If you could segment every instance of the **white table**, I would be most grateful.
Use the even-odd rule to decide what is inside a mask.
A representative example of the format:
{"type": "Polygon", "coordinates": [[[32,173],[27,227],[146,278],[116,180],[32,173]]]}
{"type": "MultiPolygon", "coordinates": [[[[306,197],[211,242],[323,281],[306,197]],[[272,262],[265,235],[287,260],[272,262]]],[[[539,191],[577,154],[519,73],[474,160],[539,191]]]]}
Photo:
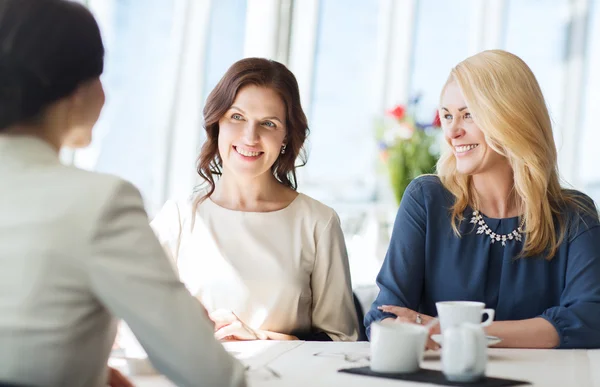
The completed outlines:
{"type": "MultiPolygon", "coordinates": [[[[225,347],[250,367],[248,374],[249,387],[283,386],[290,387],[321,386],[325,387],[380,386],[426,386],[430,384],[416,383],[339,373],[338,369],[368,365],[369,343],[365,342],[349,343],[323,342],[273,342],[252,342],[227,343],[225,347]],[[344,354],[349,355],[351,361],[344,360],[344,354]],[[269,368],[280,376],[274,377],[269,368]],[[322,355],[315,356],[316,352],[322,355]]],[[[534,386],[562,386],[600,386],[600,350],[538,350],[516,349],[489,349],[489,360],[486,375],[530,381],[534,386]]],[[[161,387],[174,386],[168,380],[161,376],[135,376],[131,378],[138,387],[161,387]]],[[[440,352],[427,352],[422,367],[436,369],[441,369],[440,352]]]]}

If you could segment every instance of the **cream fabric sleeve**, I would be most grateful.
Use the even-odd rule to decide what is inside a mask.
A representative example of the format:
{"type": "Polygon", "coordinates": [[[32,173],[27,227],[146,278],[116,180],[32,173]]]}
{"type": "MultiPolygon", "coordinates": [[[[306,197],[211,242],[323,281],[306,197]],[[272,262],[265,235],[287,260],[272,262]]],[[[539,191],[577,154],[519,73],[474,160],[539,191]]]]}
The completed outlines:
{"type": "Polygon", "coordinates": [[[175,268],[178,259],[179,249],[183,224],[183,218],[179,207],[176,201],[168,200],[150,224],[162,246],[175,265],[175,268]]]}
{"type": "Polygon", "coordinates": [[[323,331],[335,341],[356,341],[358,337],[358,322],[353,300],[348,256],[339,218],[332,209],[332,214],[325,228],[321,231],[317,241],[315,262],[311,278],[311,284],[313,301],[312,314],[312,325],[318,331],[323,331]]]}
{"type": "Polygon", "coordinates": [[[112,196],[105,204],[91,241],[91,258],[85,262],[92,292],[113,314],[124,319],[143,346],[155,368],[180,386],[244,386],[244,368],[242,364],[230,356],[213,337],[213,327],[200,303],[192,296],[178,279],[148,223],[148,219],[139,192],[131,184],[120,181],[112,196]]]}

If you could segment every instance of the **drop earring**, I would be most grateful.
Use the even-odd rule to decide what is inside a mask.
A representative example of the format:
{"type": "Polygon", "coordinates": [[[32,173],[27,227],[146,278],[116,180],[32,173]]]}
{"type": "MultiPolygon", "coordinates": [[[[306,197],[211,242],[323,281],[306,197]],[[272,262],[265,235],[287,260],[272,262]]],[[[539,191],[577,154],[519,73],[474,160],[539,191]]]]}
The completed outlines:
{"type": "Polygon", "coordinates": [[[285,154],[286,146],[287,145],[283,145],[281,150],[281,154],[285,154]]]}

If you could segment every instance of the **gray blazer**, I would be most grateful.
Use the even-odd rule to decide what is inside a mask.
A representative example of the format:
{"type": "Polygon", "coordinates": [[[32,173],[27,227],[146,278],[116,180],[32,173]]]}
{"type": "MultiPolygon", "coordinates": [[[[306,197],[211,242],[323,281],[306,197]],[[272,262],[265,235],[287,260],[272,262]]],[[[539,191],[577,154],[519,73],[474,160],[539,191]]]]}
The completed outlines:
{"type": "Polygon", "coordinates": [[[213,337],[213,329],[201,306],[179,280],[149,225],[140,194],[132,185],[116,177],[82,170],[62,165],[55,151],[45,142],[36,138],[0,135],[0,380],[38,386],[106,386],[107,362],[115,336],[117,317],[125,320],[144,347],[156,369],[180,386],[240,386],[245,384],[243,366],[229,355],[213,337]]]}

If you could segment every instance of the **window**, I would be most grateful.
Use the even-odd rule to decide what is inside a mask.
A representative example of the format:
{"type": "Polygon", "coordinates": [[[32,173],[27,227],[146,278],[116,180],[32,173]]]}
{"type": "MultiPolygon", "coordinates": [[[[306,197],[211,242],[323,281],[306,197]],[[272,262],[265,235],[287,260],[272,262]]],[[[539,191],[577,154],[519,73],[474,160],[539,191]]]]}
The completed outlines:
{"type": "Polygon", "coordinates": [[[320,2],[318,28],[311,101],[311,109],[308,113],[311,126],[309,161],[303,172],[302,191],[315,191],[314,196],[324,201],[368,200],[373,194],[374,148],[373,133],[375,92],[373,59],[376,55],[378,0],[324,0],[320,2]],[[343,17],[339,16],[343,9],[343,17]]]}
{"type": "MultiPolygon", "coordinates": [[[[560,125],[563,111],[563,84],[565,72],[565,63],[564,59],[567,40],[567,31],[569,12],[569,0],[551,0],[547,1],[531,0],[510,0],[508,4],[508,11],[505,49],[521,57],[530,67],[536,76],[546,100],[553,123],[560,125]],[[531,24],[535,20],[535,29],[531,24]]],[[[560,130],[556,130],[557,142],[560,146],[560,130]]]]}
{"type": "Polygon", "coordinates": [[[224,74],[227,69],[235,62],[243,58],[247,3],[247,0],[220,0],[212,2],[206,62],[204,92],[203,94],[205,99],[224,74]]]}
{"type": "Polygon", "coordinates": [[[579,178],[582,186],[591,197],[595,200],[597,204],[600,203],[600,171],[597,166],[600,165],[600,129],[598,123],[598,108],[600,101],[600,6],[592,7],[590,21],[590,27],[588,31],[588,45],[587,50],[589,59],[587,65],[587,78],[585,94],[585,99],[583,123],[581,130],[581,137],[578,142],[580,151],[577,155],[576,163],[579,167],[579,178]]]}
{"type": "Polygon", "coordinates": [[[170,40],[174,17],[174,1],[167,0],[125,1],[90,1],[90,7],[99,22],[106,50],[105,71],[102,77],[106,95],[106,103],[99,121],[94,130],[93,141],[91,147],[76,152],[75,163],[81,167],[118,175],[134,183],[146,198],[150,197],[155,187],[155,174],[157,158],[161,157],[158,145],[164,117],[169,111],[169,94],[171,78],[164,74],[170,74],[170,40]]]}
{"type": "Polygon", "coordinates": [[[411,80],[411,97],[421,96],[417,118],[426,122],[432,121],[434,113],[438,106],[440,93],[452,68],[470,54],[469,40],[470,25],[473,21],[473,13],[472,0],[439,1],[435,0],[421,0],[418,4],[412,75],[411,80]]]}

